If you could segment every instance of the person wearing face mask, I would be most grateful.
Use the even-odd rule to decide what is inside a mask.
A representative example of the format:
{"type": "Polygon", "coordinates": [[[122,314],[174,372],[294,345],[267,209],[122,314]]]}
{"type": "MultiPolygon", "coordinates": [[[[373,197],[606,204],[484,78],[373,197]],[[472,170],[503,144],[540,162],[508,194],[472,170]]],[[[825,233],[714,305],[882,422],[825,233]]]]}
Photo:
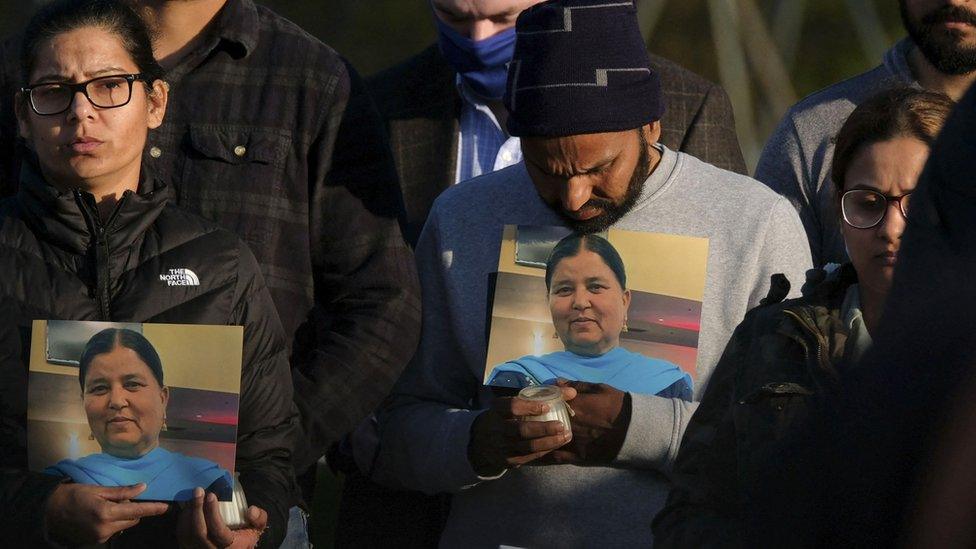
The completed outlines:
{"type": "MultiPolygon", "coordinates": [[[[515,164],[522,158],[518,138],[506,132],[507,115],[501,100],[505,88],[507,68],[514,52],[516,16],[542,0],[430,0],[438,41],[420,53],[367,79],[367,85],[387,124],[407,214],[406,239],[415,245],[435,197],[453,184],[515,164]]],[[[731,103],[722,88],[662,57],[651,55],[651,66],[661,75],[662,91],[669,108],[662,116],[662,142],[671,149],[689,153],[720,168],[746,174],[746,170],[735,132],[731,103]]]]}
{"type": "MultiPolygon", "coordinates": [[[[731,546],[794,546],[793,541],[816,546],[814,531],[794,531],[791,543],[771,542],[769,522],[764,519],[774,478],[770,473],[784,458],[785,452],[808,428],[808,423],[822,423],[842,385],[871,346],[890,290],[913,193],[931,147],[954,105],[952,100],[940,93],[909,88],[896,88],[867,99],[852,112],[837,135],[832,163],[835,203],[851,261],[831,272],[803,298],[763,306],[750,312],[736,331],[714,373],[701,404],[688,427],[674,468],[674,485],[666,506],[654,520],[655,541],[658,547],[731,546]]],[[[784,507],[801,508],[798,501],[789,501],[784,507]]]]}
{"type": "MultiPolygon", "coordinates": [[[[489,105],[496,116],[503,116],[503,110],[499,108],[505,88],[508,64],[514,51],[515,35],[512,18],[525,8],[535,3],[531,0],[512,3],[502,15],[501,21],[473,21],[460,14],[455,3],[439,0],[431,0],[438,37],[438,46],[446,61],[457,73],[458,79],[467,91],[473,92],[475,98],[489,105]]],[[[481,7],[489,6],[492,2],[480,2],[481,7]]]]}

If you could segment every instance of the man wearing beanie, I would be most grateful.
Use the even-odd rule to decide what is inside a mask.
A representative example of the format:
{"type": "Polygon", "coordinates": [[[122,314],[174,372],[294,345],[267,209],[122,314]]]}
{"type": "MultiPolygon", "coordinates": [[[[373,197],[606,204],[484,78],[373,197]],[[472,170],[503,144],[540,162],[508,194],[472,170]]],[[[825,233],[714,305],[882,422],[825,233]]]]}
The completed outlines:
{"type": "MultiPolygon", "coordinates": [[[[429,0],[437,32],[437,42],[420,53],[369,78],[366,82],[388,128],[407,214],[406,239],[414,245],[434,200],[442,191],[461,181],[509,166],[521,160],[519,139],[505,132],[507,114],[502,103],[508,66],[513,54],[515,38],[514,22],[520,11],[542,0],[429,0]]],[[[651,55],[651,65],[661,76],[663,94],[670,107],[661,120],[663,142],[671,149],[685,151],[721,168],[746,174],[746,168],[737,140],[730,102],[723,88],[662,57],[651,55]]]]}
{"type": "Polygon", "coordinates": [[[536,413],[525,400],[493,398],[481,382],[486,358],[486,324],[490,275],[497,268],[503,225],[565,225],[585,233],[616,229],[708,237],[709,252],[695,380],[695,401],[703,393],[711,373],[736,324],[767,293],[771,274],[786,273],[796,296],[811,261],[801,222],[788,202],[754,180],[716,167],[659,144],[663,105],[658,75],[652,70],[639,31],[633,2],[617,0],[552,0],[527,9],[518,17],[516,46],[505,95],[509,131],[520,138],[524,162],[452,187],[437,198],[416,249],[424,304],[421,346],[380,413],[381,450],[375,464],[375,478],[392,485],[433,493],[454,492],[450,515],[441,539],[442,546],[645,546],[652,542],[651,520],[664,502],[670,487],[666,475],[696,402],[622,392],[611,387],[580,385],[573,401],[575,437],[571,445],[565,433],[542,432],[515,419],[536,413]],[[560,446],[559,459],[545,453],[560,446]]]}

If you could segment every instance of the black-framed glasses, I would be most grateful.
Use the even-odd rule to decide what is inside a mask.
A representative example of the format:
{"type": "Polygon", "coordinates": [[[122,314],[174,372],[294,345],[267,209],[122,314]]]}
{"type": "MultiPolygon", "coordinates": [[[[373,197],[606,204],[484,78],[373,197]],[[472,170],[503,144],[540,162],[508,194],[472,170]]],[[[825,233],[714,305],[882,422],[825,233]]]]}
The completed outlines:
{"type": "Polygon", "coordinates": [[[887,196],[877,191],[865,189],[855,189],[844,192],[841,198],[841,208],[844,221],[853,228],[866,229],[874,227],[882,222],[888,210],[889,203],[893,202],[897,203],[901,214],[907,218],[909,207],[911,192],[898,196],[887,196]]]}
{"type": "Polygon", "coordinates": [[[44,116],[60,114],[68,110],[75,95],[80,92],[96,107],[105,109],[124,106],[131,100],[133,83],[138,80],[144,81],[146,77],[142,73],[102,76],[78,83],[43,83],[22,88],[21,91],[28,96],[30,106],[36,114],[44,116]]]}

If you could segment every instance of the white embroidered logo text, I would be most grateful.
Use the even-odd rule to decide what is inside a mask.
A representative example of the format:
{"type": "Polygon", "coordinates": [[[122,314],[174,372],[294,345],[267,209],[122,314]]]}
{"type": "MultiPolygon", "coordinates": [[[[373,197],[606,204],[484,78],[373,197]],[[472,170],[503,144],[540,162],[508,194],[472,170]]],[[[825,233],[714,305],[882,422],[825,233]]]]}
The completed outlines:
{"type": "Polygon", "coordinates": [[[159,274],[160,280],[166,282],[168,286],[199,286],[200,282],[198,277],[192,270],[184,268],[179,268],[175,269],[169,269],[167,274],[159,274]]]}

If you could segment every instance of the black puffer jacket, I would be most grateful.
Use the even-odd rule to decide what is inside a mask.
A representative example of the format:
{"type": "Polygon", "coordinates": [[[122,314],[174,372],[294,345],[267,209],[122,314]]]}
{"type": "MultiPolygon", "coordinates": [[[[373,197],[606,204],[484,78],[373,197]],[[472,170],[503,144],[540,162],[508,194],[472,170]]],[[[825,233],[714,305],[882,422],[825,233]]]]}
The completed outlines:
{"type": "MultiPolygon", "coordinates": [[[[0,330],[0,359],[6,357],[0,370],[0,531],[4,532],[5,545],[32,546],[43,544],[43,510],[46,499],[55,486],[50,477],[25,472],[24,433],[26,397],[26,364],[22,361],[30,342],[24,338],[33,319],[95,320],[244,326],[244,347],[236,465],[249,502],[269,512],[269,529],[262,537],[261,546],[277,547],[283,538],[294,491],[290,452],[297,423],[283,331],[253,255],[235,235],[168,203],[168,189],[150,177],[144,177],[138,193],[126,192],[108,221],[100,224],[92,195],[78,191],[61,193],[45,183],[35,169],[24,169],[19,194],[0,205],[0,313],[5,330],[0,330]],[[199,280],[199,285],[170,285],[172,270],[191,270],[199,280]]],[[[152,543],[163,546],[175,543],[172,516],[156,520],[152,543]]],[[[115,539],[137,543],[137,531],[115,539]]]]}

